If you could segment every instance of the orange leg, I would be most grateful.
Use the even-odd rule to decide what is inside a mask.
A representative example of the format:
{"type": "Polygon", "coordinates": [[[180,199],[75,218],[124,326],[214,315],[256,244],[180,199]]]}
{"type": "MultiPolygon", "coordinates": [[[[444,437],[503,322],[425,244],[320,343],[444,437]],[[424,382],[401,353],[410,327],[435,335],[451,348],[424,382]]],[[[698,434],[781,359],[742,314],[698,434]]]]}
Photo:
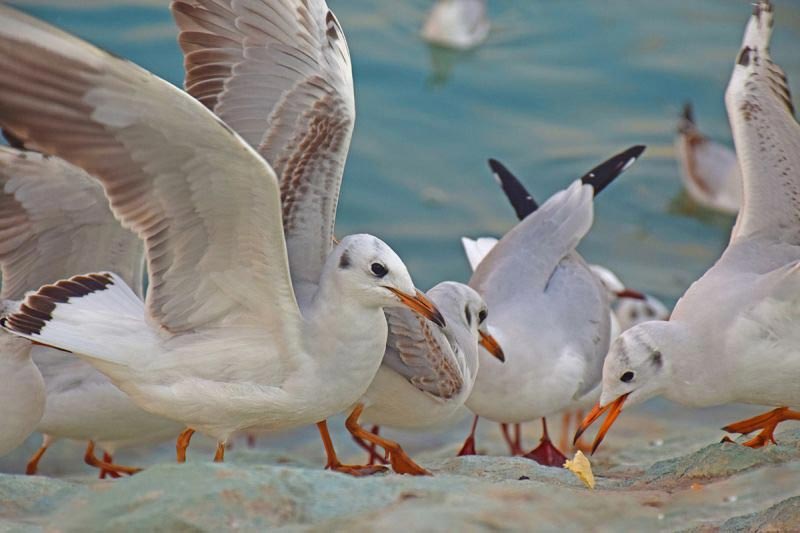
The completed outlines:
{"type": "Polygon", "coordinates": [[[523,456],[545,466],[562,467],[567,458],[552,443],[549,437],[547,426],[546,419],[542,417],[543,435],[540,440],[540,444],[533,450],[523,456]]]}
{"type": "Polygon", "coordinates": [[[788,407],[781,407],[764,414],[729,425],[723,428],[724,431],[745,435],[761,429],[761,432],[749,441],[743,443],[743,445],[753,448],[759,448],[771,443],[775,444],[774,431],[779,423],[788,420],[800,420],[800,412],[790,410],[788,407]]]}
{"type": "Polygon", "coordinates": [[[35,475],[38,470],[38,464],[44,454],[54,439],[49,435],[44,435],[42,443],[40,447],[31,457],[28,462],[26,466],[26,475],[35,475]]]}
{"type": "Polygon", "coordinates": [[[176,454],[177,462],[182,463],[186,462],[186,451],[190,443],[192,437],[195,432],[196,431],[190,428],[186,428],[178,437],[176,443],[176,454]]]}
{"type": "Polygon", "coordinates": [[[326,421],[322,421],[316,424],[323,443],[327,458],[326,467],[324,468],[358,477],[387,471],[386,467],[378,465],[354,466],[356,465],[344,465],[339,461],[328,430],[326,421]]]}
{"type": "Polygon", "coordinates": [[[407,455],[399,444],[369,432],[364,429],[357,423],[363,410],[363,404],[358,404],[347,419],[345,424],[347,429],[354,436],[375,444],[383,448],[387,452],[391,466],[395,472],[403,474],[420,475],[432,475],[427,470],[418,465],[407,455]]]}
{"type": "MultiPolygon", "coordinates": [[[[108,476],[114,479],[117,479],[121,477],[118,473],[101,468],[99,474],[99,479],[104,479],[108,476]]],[[[103,456],[103,462],[108,463],[113,463],[113,457],[108,453],[104,451],[103,456]]]]}
{"type": "Polygon", "coordinates": [[[508,424],[502,422],[500,425],[504,439],[509,447],[511,456],[524,455],[524,451],[521,444],[521,423],[514,424],[514,437],[512,438],[509,431],[508,424]]]}
{"type": "Polygon", "coordinates": [[[224,462],[225,444],[224,442],[218,442],[215,455],[214,458],[214,462],[224,462]]]}
{"type": "Polygon", "coordinates": [[[465,440],[461,448],[457,454],[457,456],[473,455],[477,455],[475,443],[475,435],[478,421],[479,417],[475,415],[471,428],[471,430],[469,434],[465,440]]]}
{"type": "Polygon", "coordinates": [[[101,473],[104,471],[111,473],[132,475],[141,471],[141,468],[123,466],[99,460],[94,454],[94,441],[88,441],[84,457],[84,461],[89,465],[96,468],[101,469],[101,473]]]}
{"type": "MultiPolygon", "coordinates": [[[[373,443],[368,443],[359,437],[353,436],[352,438],[357,445],[366,451],[369,455],[368,465],[383,464],[388,464],[388,459],[379,455],[376,450],[377,446],[373,443]]],[[[375,425],[371,428],[370,432],[378,436],[380,430],[379,426],[375,425]]]]}

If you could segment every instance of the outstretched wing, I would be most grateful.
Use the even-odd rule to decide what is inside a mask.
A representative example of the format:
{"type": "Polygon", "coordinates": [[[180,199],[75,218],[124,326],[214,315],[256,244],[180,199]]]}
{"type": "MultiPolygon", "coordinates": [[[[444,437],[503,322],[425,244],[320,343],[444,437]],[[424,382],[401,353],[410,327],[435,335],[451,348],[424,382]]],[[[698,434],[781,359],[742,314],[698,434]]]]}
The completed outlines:
{"type": "Polygon", "coordinates": [[[0,124],[33,149],[57,155],[82,168],[101,181],[115,216],[144,239],[150,277],[146,308],[152,319],[168,331],[178,332],[242,321],[268,324],[276,342],[295,339],[300,317],[289,276],[281,219],[277,179],[268,164],[233,131],[189,95],[131,63],[111,56],[76,38],[5,6],[0,9],[0,124]]]}
{"type": "Polygon", "coordinates": [[[514,297],[518,286],[513,280],[519,280],[532,290],[544,291],[551,276],[562,259],[572,252],[591,227],[593,219],[593,188],[576,180],[570,187],[555,194],[530,215],[520,222],[499,241],[475,269],[469,285],[483,295],[492,294],[495,301],[514,297]]]}
{"type": "Polygon", "coordinates": [[[441,330],[426,319],[414,313],[402,308],[385,309],[389,332],[383,364],[387,366],[405,378],[418,389],[439,398],[448,399],[457,395],[464,387],[463,372],[459,368],[453,352],[454,347],[441,330]]]}
{"type": "Polygon", "coordinates": [[[133,233],[125,229],[114,219],[101,185],[82,170],[58,158],[0,146],[0,262],[3,278],[1,299],[21,300],[27,291],[35,290],[44,285],[79,274],[103,270],[114,271],[141,296],[144,263],[142,242],[133,233]]]}
{"type": "Polygon", "coordinates": [[[338,195],[355,119],[352,72],[348,47],[340,25],[323,0],[177,0],[172,3],[172,11],[180,32],[179,41],[185,56],[186,89],[236,131],[272,165],[279,179],[285,231],[292,277],[295,282],[317,284],[326,258],[332,245],[338,195]]]}
{"type": "Polygon", "coordinates": [[[726,104],[743,178],[743,191],[742,206],[730,242],[757,234],[792,244],[800,244],[800,126],[795,118],[788,84],[782,69],[770,59],[769,46],[773,21],[773,8],[769,1],[762,0],[757,4],[745,31],[743,42],[726,93],[726,104]]]}

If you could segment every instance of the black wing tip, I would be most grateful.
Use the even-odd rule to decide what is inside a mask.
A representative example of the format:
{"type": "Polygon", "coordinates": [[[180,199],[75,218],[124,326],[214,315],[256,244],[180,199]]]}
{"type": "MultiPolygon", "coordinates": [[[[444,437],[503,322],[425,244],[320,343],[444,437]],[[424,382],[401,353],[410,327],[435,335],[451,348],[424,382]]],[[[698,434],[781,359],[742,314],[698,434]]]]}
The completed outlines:
{"type": "Polygon", "coordinates": [[[66,303],[73,298],[79,298],[95,292],[104,290],[109,286],[114,284],[114,277],[109,272],[101,272],[74,276],[68,279],[58,281],[52,284],[44,286],[34,293],[28,295],[20,306],[19,310],[4,317],[0,321],[0,326],[14,332],[20,333],[24,335],[40,335],[43,328],[53,318],[52,314],[57,305],[66,303]]]}
{"type": "Polygon", "coordinates": [[[499,173],[508,170],[499,160],[492,158],[488,158],[488,164],[491,170],[495,173],[499,173]]]}
{"type": "Polygon", "coordinates": [[[645,151],[647,147],[646,145],[634,145],[622,154],[628,155],[633,158],[639,158],[645,151]]]}

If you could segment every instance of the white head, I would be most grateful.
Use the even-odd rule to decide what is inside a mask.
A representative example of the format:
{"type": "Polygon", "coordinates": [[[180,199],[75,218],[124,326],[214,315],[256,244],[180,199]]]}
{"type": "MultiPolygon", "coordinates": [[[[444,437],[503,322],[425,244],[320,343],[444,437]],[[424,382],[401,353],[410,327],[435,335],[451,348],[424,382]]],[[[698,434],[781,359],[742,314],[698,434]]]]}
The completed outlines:
{"type": "Polygon", "coordinates": [[[496,358],[504,362],[504,355],[500,346],[488,332],[486,320],[488,316],[487,305],[479,294],[473,289],[461,283],[447,281],[438,284],[428,291],[427,295],[436,305],[444,316],[448,326],[443,331],[451,336],[467,356],[467,362],[473,372],[477,369],[478,353],[478,342],[496,358]]]}
{"type": "Polygon", "coordinates": [[[633,327],[622,334],[613,342],[604,362],[601,395],[599,402],[582,423],[576,435],[576,439],[596,420],[605,412],[610,411],[598,432],[593,447],[593,452],[598,446],[624,406],[640,403],[667,390],[671,377],[671,355],[679,348],[676,342],[680,334],[680,326],[673,322],[651,321],[633,327]]]}
{"type": "Polygon", "coordinates": [[[431,302],[421,293],[417,291],[405,265],[398,255],[383,241],[371,235],[363,234],[345,236],[330,255],[326,263],[326,275],[342,295],[356,299],[361,304],[378,308],[405,306],[443,327],[445,323],[441,314],[431,302]]]}

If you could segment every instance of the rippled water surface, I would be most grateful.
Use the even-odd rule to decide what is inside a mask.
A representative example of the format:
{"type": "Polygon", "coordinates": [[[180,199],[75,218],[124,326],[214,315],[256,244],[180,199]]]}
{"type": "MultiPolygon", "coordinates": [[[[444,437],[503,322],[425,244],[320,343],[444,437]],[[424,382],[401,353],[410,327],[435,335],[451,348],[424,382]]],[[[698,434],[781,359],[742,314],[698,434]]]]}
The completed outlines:
{"type": "MultiPolygon", "coordinates": [[[[628,284],[674,301],[720,254],[733,219],[697,210],[682,197],[672,146],[676,117],[683,100],[693,100],[701,128],[715,138],[732,143],[722,99],[750,8],[746,0],[541,1],[535,0],[489,0],[493,27],[488,43],[471,53],[456,53],[430,48],[417,37],[429,0],[329,0],[347,34],[354,65],[358,117],[340,202],[337,233],[370,232],[381,236],[402,254],[419,286],[426,288],[443,279],[468,280],[468,268],[460,248],[459,236],[502,235],[516,220],[485,166],[487,157],[497,157],[518,173],[541,200],[608,156],[632,144],[647,143],[646,157],[598,199],[594,229],[580,247],[588,259],[614,268],[628,284]]],[[[13,4],[135,62],[176,84],[182,83],[182,62],[166,1],[80,0],[27,0],[13,4]]],[[[778,0],[773,55],[793,81],[800,78],[800,3],[778,0]]]]}

